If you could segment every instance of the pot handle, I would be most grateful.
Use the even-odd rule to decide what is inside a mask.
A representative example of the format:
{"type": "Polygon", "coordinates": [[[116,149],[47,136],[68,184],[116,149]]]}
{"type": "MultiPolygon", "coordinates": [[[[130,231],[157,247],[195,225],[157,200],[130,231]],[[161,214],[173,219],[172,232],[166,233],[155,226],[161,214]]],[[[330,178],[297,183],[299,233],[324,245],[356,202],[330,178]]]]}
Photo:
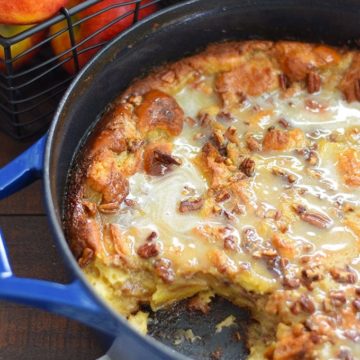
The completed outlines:
{"type": "Polygon", "coordinates": [[[106,310],[99,305],[82,283],[78,280],[74,280],[68,284],[63,284],[42,280],[17,277],[13,273],[11,268],[7,250],[3,234],[0,229],[0,297],[1,299],[35,307],[74,319],[108,333],[114,334],[116,324],[110,316],[106,316],[106,310]]]}
{"type": "Polygon", "coordinates": [[[0,200],[20,190],[38,179],[42,176],[43,164],[47,136],[45,135],[28,149],[4,167],[0,169],[0,200]]]}
{"type": "MultiPolygon", "coordinates": [[[[13,274],[4,237],[0,229],[0,298],[40,308],[46,310],[78,320],[86,324],[104,331],[114,331],[114,324],[110,324],[111,320],[111,316],[106,316],[106,310],[94,298],[89,291],[80,280],[75,280],[68,284],[63,284],[42,280],[23,278],[18,277],[13,274]]],[[[0,169],[0,200],[16,192],[38,179],[42,177],[44,156],[46,143],[46,134],[27,150],[18,157],[4,167],[0,169]]]]}

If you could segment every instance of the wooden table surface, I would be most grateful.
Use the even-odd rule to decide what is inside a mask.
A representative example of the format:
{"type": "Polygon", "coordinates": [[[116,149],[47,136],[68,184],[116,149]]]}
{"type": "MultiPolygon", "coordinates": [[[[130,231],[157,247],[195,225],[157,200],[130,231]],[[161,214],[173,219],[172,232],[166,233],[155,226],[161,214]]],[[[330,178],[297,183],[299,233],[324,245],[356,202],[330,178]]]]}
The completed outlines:
{"type": "MultiPolygon", "coordinates": [[[[96,334],[88,328],[76,322],[35,309],[20,305],[0,301],[0,360],[65,360],[69,359],[82,360],[90,360],[99,358],[104,352],[96,334]]],[[[17,275],[61,282],[66,282],[66,276],[61,258],[57,253],[49,230],[42,200],[42,185],[39,181],[7,199],[0,201],[0,227],[4,232],[11,257],[14,271],[17,275]]],[[[18,143],[0,132],[0,168],[28,147],[30,143],[18,143]]]]}

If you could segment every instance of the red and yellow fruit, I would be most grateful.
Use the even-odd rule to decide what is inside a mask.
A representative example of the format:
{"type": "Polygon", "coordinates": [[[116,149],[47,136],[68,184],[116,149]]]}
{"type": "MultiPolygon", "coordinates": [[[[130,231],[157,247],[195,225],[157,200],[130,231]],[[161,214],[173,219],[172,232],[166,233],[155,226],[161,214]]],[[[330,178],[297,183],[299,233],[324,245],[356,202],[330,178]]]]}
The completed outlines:
{"type": "MultiPolygon", "coordinates": [[[[84,66],[89,60],[99,49],[102,43],[111,39],[127,28],[132,25],[134,17],[134,13],[135,4],[121,6],[115,7],[91,18],[74,27],[75,43],[80,44],[78,48],[80,68],[84,66]],[[129,15],[118,21],[96,35],[92,36],[98,30],[109,24],[117,18],[130,12],[129,15]],[[85,41],[89,37],[89,39],[85,41]]],[[[63,66],[71,75],[76,71],[71,51],[71,44],[68,32],[64,32],[52,40],[51,44],[55,54],[59,55],[61,60],[68,58],[70,60],[65,62],[63,66]]],[[[84,18],[92,15],[108,7],[113,6],[126,1],[112,0],[104,0],[96,4],[73,16],[72,21],[76,22],[84,18]]],[[[142,19],[159,9],[157,5],[150,5],[139,12],[139,19],[142,19]]],[[[53,36],[60,31],[67,28],[67,22],[63,21],[51,27],[50,32],[53,36]]],[[[68,5],[72,7],[78,4],[81,0],[71,0],[68,5]]],[[[145,5],[152,0],[143,0],[140,5],[145,5]]]]}

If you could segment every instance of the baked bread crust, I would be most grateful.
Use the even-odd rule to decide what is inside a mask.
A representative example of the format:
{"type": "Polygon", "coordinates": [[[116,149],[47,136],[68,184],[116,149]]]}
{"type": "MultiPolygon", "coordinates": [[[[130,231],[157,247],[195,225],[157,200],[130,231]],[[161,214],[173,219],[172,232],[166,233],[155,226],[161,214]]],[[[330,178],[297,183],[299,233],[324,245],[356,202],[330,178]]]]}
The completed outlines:
{"type": "Polygon", "coordinates": [[[210,292],[223,296],[240,306],[249,306],[261,326],[260,332],[250,336],[251,358],[280,360],[295,359],[360,358],[360,286],[358,277],[360,238],[360,124],[352,118],[360,115],[360,56],[358,52],[329,47],[324,45],[282,41],[243,41],[210,45],[205,51],[157,69],[145,78],[134,81],[109,107],[78,157],[69,178],[64,227],[74,255],[94,286],[123,316],[132,317],[145,302],[155,309],[192,296],[191,307],[204,312],[208,304],[197,300],[210,292]],[[137,173],[150,182],[179,173],[183,167],[200,174],[205,185],[201,194],[183,184],[183,199],[172,209],[174,216],[197,217],[201,221],[187,233],[194,245],[190,250],[172,245],[170,234],[148,228],[146,236],[137,228],[119,223],[126,212],[133,219],[150,217],[134,195],[137,173]],[[196,116],[189,116],[186,93],[197,94],[207,106],[197,108],[196,116]],[[179,153],[177,139],[190,136],[195,155],[186,159],[186,153],[179,153]],[[332,128],[336,114],[344,115],[348,121],[332,128]],[[337,108],[347,108],[347,113],[335,113],[337,108]],[[298,122],[294,110],[304,115],[298,122]],[[268,183],[273,187],[263,192],[268,183]]]}

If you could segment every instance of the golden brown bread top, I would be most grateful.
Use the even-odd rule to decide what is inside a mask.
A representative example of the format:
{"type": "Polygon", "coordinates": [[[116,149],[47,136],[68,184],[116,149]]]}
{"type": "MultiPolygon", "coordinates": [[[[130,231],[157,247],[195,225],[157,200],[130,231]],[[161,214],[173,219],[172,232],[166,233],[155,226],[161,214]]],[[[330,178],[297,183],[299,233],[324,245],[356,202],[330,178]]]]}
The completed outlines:
{"type": "Polygon", "coordinates": [[[273,344],[267,343],[266,359],[312,359],[318,351],[323,359],[328,345],[334,358],[353,353],[358,356],[360,298],[358,274],[358,261],[360,228],[359,189],[360,185],[359,108],[360,61],[358,53],[321,45],[290,42],[246,41],[211,45],[203,52],[158,69],[145,78],[136,81],[113,103],[84,149],[71,180],[65,224],[68,238],[80,265],[85,269],[100,266],[131,274],[131,280],[110,287],[119,298],[132,299],[131,312],[143,301],[155,307],[168,304],[158,299],[158,289],[168,289],[168,302],[179,299],[177,284],[197,289],[182,297],[210,289],[237,302],[229,287],[251,299],[260,315],[272,319],[277,330],[273,344]],[[138,273],[147,279],[137,281],[138,273]],[[227,283],[225,291],[219,284],[227,283]]]}

